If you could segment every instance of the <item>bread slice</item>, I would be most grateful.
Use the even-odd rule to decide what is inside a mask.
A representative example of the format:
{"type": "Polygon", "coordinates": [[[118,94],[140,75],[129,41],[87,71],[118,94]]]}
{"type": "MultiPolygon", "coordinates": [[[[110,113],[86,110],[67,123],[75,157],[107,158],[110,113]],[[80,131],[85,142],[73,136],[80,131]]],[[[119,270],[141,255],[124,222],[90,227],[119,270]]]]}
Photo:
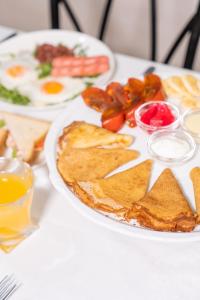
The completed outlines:
{"type": "Polygon", "coordinates": [[[120,166],[138,157],[139,153],[133,150],[117,149],[88,148],[84,149],[78,149],[66,147],[63,152],[59,156],[57,162],[58,169],[61,175],[66,182],[66,183],[71,184],[75,181],[88,181],[93,180],[98,178],[102,178],[120,166]]]}
{"type": "Polygon", "coordinates": [[[135,208],[138,212],[136,218],[140,225],[156,230],[163,231],[184,231],[182,232],[192,231],[195,226],[195,218],[193,213],[176,179],[171,170],[167,168],[161,174],[157,180],[149,193],[139,202],[135,204],[135,208]]]}
{"type": "Polygon", "coordinates": [[[27,116],[24,116],[16,114],[5,112],[0,112],[3,117],[6,123],[6,125],[17,147],[17,148],[21,153],[23,160],[27,162],[31,162],[34,158],[35,154],[34,148],[36,144],[37,143],[45,137],[48,131],[50,126],[50,122],[43,120],[41,120],[27,116]]]}
{"type": "Polygon", "coordinates": [[[90,206],[102,211],[111,212],[115,213],[116,215],[125,216],[128,211],[134,205],[132,204],[136,202],[143,198],[148,188],[152,165],[152,160],[147,160],[132,168],[113,175],[107,178],[91,181],[79,182],[73,186],[75,193],[79,196],[82,201],[90,206]]]}
{"type": "Polygon", "coordinates": [[[129,135],[121,134],[114,133],[110,131],[92,124],[87,123],[82,121],[77,121],[64,128],[63,133],[59,140],[59,144],[61,151],[66,145],[69,147],[77,148],[100,147],[107,146],[115,148],[122,147],[126,147],[132,144],[133,140],[133,137],[129,135]]]}
{"type": "Polygon", "coordinates": [[[5,146],[6,140],[8,136],[8,130],[3,128],[0,128],[0,155],[3,155],[4,149],[5,151],[5,146]]]}
{"type": "Polygon", "coordinates": [[[193,183],[194,192],[196,208],[197,216],[197,223],[200,224],[200,168],[198,167],[196,167],[192,169],[190,173],[190,176],[193,183]]]}

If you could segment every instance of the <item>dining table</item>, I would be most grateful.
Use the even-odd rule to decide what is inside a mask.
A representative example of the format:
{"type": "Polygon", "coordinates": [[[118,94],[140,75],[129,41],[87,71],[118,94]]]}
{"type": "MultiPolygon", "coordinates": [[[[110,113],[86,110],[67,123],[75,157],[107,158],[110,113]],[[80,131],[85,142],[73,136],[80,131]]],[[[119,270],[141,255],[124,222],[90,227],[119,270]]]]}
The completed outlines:
{"type": "MultiPolygon", "coordinates": [[[[35,187],[32,211],[32,215],[38,225],[38,229],[30,236],[9,253],[0,252],[0,279],[6,274],[14,274],[21,283],[20,288],[12,295],[12,300],[126,300],[180,300],[198,300],[200,293],[200,240],[186,241],[153,240],[119,233],[99,225],[83,216],[72,207],[65,198],[56,191],[50,181],[47,167],[45,165],[40,168],[35,169],[35,187]]],[[[122,54],[115,53],[116,69],[112,80],[122,80],[131,76],[140,76],[148,67],[153,66],[158,74],[195,72],[180,68],[122,54]]],[[[52,118],[56,118],[60,111],[50,112],[52,118]]],[[[1,41],[1,33],[11,28],[0,27],[0,43],[1,41]]]]}

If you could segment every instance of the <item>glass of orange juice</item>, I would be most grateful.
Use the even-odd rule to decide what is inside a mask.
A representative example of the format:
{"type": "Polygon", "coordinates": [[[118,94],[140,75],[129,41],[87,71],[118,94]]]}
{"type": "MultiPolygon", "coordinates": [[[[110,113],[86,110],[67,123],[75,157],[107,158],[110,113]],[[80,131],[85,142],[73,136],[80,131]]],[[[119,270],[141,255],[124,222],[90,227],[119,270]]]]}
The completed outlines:
{"type": "Polygon", "coordinates": [[[32,221],[31,216],[31,208],[33,193],[33,173],[31,167],[27,164],[17,159],[12,159],[8,158],[0,157],[0,248],[6,252],[10,251],[20,242],[28,236],[34,231],[36,227],[32,221]]]}

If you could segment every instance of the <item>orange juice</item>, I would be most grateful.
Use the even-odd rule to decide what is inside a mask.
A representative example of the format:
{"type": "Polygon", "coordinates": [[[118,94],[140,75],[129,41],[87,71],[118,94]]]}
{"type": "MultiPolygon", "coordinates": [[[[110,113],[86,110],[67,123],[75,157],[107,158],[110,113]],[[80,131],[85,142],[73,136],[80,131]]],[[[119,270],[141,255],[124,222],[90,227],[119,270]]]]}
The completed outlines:
{"type": "Polygon", "coordinates": [[[16,172],[0,172],[0,248],[6,251],[15,246],[20,241],[30,234],[33,228],[30,212],[31,207],[33,190],[32,188],[33,182],[32,169],[28,168],[18,173],[16,172]]]}

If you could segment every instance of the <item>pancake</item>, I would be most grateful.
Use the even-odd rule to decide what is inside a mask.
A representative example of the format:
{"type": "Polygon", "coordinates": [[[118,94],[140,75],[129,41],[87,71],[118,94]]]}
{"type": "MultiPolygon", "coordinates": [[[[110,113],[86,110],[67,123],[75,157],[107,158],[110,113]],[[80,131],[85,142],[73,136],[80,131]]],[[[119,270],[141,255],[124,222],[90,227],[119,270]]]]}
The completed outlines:
{"type": "Polygon", "coordinates": [[[135,159],[139,156],[138,152],[133,150],[119,149],[110,149],[94,148],[78,149],[66,147],[59,156],[57,162],[57,166],[60,173],[63,178],[67,184],[71,184],[75,181],[88,181],[93,180],[98,178],[102,178],[120,166],[130,161],[135,159]]]}
{"type": "Polygon", "coordinates": [[[195,226],[195,218],[193,213],[175,177],[170,169],[165,169],[161,174],[148,194],[136,204],[134,208],[138,211],[136,218],[139,224],[145,227],[160,231],[179,231],[188,232],[193,230],[195,226]]]}
{"type": "Polygon", "coordinates": [[[92,181],[80,182],[73,186],[75,192],[80,198],[84,203],[89,203],[89,205],[97,209],[102,211],[115,213],[116,215],[126,217],[127,212],[132,208],[133,204],[143,198],[147,191],[152,167],[152,160],[147,160],[127,170],[113,175],[107,178],[92,181]]]}
{"type": "Polygon", "coordinates": [[[190,175],[190,176],[193,184],[195,200],[197,216],[197,223],[200,224],[200,168],[196,167],[191,170],[190,175]]]}
{"type": "Polygon", "coordinates": [[[59,140],[60,151],[67,146],[69,147],[76,148],[100,147],[110,147],[114,148],[123,147],[123,148],[131,145],[133,141],[133,137],[129,135],[114,133],[110,131],[92,124],[89,124],[85,122],[77,121],[68,126],[64,128],[63,133],[59,140]]]}

